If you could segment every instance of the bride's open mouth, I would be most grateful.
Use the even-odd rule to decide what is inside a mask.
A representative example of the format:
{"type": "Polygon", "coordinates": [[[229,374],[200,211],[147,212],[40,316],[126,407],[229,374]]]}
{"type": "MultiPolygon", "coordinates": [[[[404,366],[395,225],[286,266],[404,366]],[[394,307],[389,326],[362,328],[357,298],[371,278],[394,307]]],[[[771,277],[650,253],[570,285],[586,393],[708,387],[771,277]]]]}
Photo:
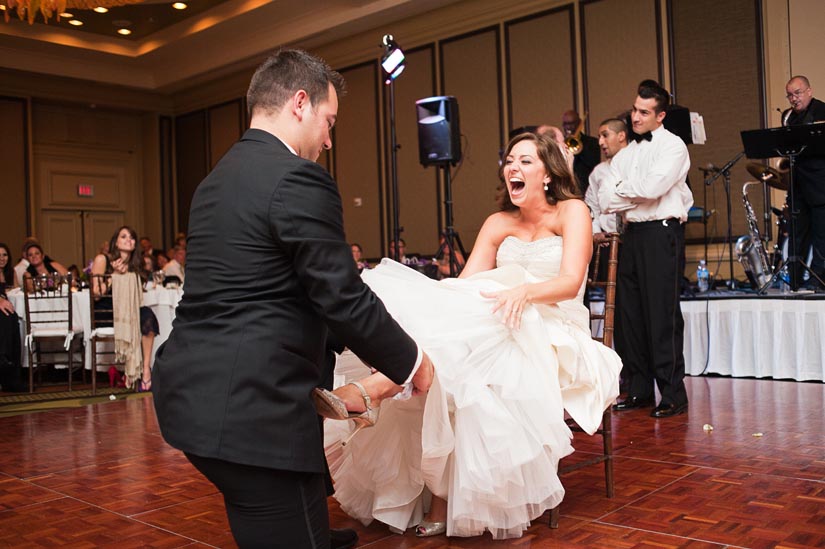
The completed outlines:
{"type": "Polygon", "coordinates": [[[517,196],[523,193],[525,189],[525,184],[523,180],[517,179],[510,179],[509,184],[510,182],[510,194],[513,196],[517,196]]]}

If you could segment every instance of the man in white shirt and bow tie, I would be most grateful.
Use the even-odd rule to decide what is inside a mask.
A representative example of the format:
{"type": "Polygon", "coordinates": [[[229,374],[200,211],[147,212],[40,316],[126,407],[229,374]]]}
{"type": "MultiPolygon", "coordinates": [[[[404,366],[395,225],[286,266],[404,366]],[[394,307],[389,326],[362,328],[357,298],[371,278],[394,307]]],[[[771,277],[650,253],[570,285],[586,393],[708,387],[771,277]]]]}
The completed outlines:
{"type": "Polygon", "coordinates": [[[687,411],[688,400],[683,379],[685,371],[683,351],[684,323],[679,302],[681,277],[680,252],[684,244],[684,224],[693,201],[692,193],[686,183],[690,162],[686,146],[681,139],[662,126],[670,94],[655,82],[645,80],[639,88],[631,113],[632,128],[641,138],[618,152],[610,163],[610,175],[599,190],[599,203],[603,212],[621,213],[625,227],[621,260],[618,266],[616,347],[629,377],[628,398],[614,406],[614,410],[621,411],[655,405],[654,381],[662,397],[650,416],[658,418],[673,416],[687,411]]]}

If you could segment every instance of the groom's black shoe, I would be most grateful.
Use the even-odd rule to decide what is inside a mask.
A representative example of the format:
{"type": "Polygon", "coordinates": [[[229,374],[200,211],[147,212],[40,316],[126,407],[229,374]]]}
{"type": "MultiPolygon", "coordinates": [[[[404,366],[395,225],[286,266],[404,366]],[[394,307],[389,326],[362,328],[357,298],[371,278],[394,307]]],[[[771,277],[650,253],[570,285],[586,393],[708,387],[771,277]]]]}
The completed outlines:
{"type": "Polygon", "coordinates": [[[651,417],[658,418],[664,418],[674,416],[686,412],[688,407],[687,403],[677,405],[672,403],[670,404],[661,404],[654,409],[651,413],[651,417]]]}
{"type": "Polygon", "coordinates": [[[330,528],[330,549],[348,549],[354,547],[358,540],[358,536],[354,529],[334,529],[330,528]]]}
{"type": "Polygon", "coordinates": [[[625,411],[639,408],[652,407],[656,402],[652,399],[643,399],[639,397],[628,397],[623,401],[613,405],[612,409],[615,411],[625,411]]]}

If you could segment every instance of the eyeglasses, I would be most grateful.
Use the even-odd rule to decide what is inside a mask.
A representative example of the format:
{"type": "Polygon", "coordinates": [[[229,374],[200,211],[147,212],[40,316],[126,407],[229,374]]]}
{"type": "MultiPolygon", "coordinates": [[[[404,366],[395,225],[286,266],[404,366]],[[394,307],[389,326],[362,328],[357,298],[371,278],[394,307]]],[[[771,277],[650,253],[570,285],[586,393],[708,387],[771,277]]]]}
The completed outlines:
{"type": "Polygon", "coordinates": [[[803,89],[800,89],[787,94],[786,97],[789,100],[795,97],[798,98],[802,96],[802,95],[811,88],[807,88],[803,89]]]}

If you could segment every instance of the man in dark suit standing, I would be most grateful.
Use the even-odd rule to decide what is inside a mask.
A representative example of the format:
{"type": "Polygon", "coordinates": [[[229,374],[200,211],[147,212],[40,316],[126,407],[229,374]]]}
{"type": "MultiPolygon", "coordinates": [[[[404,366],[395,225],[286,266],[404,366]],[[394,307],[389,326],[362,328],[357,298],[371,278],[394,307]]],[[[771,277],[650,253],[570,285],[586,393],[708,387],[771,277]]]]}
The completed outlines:
{"type": "Polygon", "coordinates": [[[562,117],[562,127],[565,139],[576,136],[578,131],[578,139],[580,139],[582,147],[581,151],[574,156],[573,170],[579,185],[582,196],[585,196],[589,183],[589,177],[594,168],[601,162],[601,157],[598,139],[585,134],[582,129],[583,123],[577,111],[573,110],[567,110],[562,117]]]}
{"type": "MultiPolygon", "coordinates": [[[[795,245],[796,255],[806,260],[809,247],[812,247],[811,270],[821,279],[825,280],[825,156],[802,153],[795,162],[794,185],[794,208],[798,213],[791,224],[791,237],[795,245]]],[[[825,102],[815,99],[808,78],[800,75],[790,79],[786,86],[786,92],[791,108],[783,112],[783,126],[792,126],[825,122],[825,102]]],[[[802,269],[800,263],[794,263],[791,272],[791,287],[794,291],[799,288],[802,280],[802,269]]],[[[813,277],[808,283],[812,289],[821,289],[813,277]]]]}
{"type": "Polygon", "coordinates": [[[411,381],[419,391],[427,391],[432,380],[432,362],[390,316],[378,298],[360,280],[344,234],[340,193],[330,175],[315,162],[323,149],[331,148],[330,131],[336,119],[343,78],[319,59],[299,50],[280,50],[261,65],[254,74],[246,97],[251,117],[250,128],[199,185],[192,200],[189,230],[186,286],[169,339],[158,352],[154,372],[154,400],[161,432],[168,443],[179,449],[223,493],[232,533],[240,547],[326,548],[330,546],[322,433],[310,393],[329,376],[326,348],[328,328],[359,357],[399,384],[411,381]]]}

